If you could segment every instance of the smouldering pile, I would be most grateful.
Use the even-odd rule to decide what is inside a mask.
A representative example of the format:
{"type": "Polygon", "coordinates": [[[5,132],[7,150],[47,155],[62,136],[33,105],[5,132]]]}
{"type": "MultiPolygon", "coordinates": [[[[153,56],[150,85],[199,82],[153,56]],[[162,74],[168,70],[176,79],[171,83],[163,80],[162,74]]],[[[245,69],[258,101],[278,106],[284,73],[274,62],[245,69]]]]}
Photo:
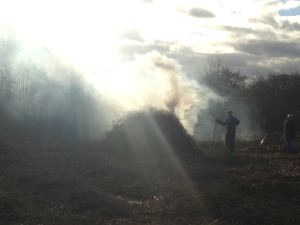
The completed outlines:
{"type": "Polygon", "coordinates": [[[186,154],[202,154],[200,150],[198,149],[192,136],[188,134],[178,118],[173,114],[162,110],[158,110],[151,108],[151,109],[144,111],[131,112],[112,127],[111,131],[107,131],[102,140],[108,150],[114,152],[114,151],[131,152],[142,152],[151,154],[155,153],[172,152],[177,155],[186,154]]]}

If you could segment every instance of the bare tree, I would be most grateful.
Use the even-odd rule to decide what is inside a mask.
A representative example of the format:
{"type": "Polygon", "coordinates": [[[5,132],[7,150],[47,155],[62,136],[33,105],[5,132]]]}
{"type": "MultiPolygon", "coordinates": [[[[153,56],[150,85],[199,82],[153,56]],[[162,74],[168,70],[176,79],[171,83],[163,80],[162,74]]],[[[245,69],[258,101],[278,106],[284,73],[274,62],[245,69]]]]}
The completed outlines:
{"type": "Polygon", "coordinates": [[[216,59],[208,58],[208,68],[204,68],[205,72],[205,76],[203,78],[204,83],[214,90],[223,95],[230,95],[238,91],[244,90],[243,89],[245,85],[245,76],[241,75],[240,71],[235,71],[235,70],[222,62],[224,61],[217,56],[216,55],[216,59]]]}

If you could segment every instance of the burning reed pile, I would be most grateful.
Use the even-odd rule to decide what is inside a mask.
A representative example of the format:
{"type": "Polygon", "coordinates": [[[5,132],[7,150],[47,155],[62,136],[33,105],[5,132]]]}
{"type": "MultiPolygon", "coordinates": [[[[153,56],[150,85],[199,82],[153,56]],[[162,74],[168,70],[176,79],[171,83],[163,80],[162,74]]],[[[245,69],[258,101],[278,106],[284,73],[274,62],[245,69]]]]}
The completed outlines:
{"type": "Polygon", "coordinates": [[[179,156],[183,154],[193,154],[202,155],[202,152],[198,149],[192,136],[188,134],[178,118],[174,114],[161,110],[157,110],[152,108],[146,111],[139,111],[130,113],[115,124],[113,126],[111,130],[106,132],[102,139],[102,142],[106,150],[112,153],[118,152],[121,153],[130,153],[157,154],[164,155],[170,153],[170,151],[179,156]]]}

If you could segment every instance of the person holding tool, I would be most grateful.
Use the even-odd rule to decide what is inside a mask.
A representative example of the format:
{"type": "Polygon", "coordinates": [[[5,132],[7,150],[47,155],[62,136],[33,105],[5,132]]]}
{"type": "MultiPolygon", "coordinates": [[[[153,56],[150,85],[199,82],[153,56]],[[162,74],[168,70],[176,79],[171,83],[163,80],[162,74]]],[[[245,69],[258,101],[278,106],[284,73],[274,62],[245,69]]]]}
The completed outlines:
{"type": "Polygon", "coordinates": [[[227,114],[228,119],[224,122],[222,122],[218,119],[216,119],[216,122],[222,124],[222,125],[226,125],[227,129],[227,130],[225,138],[225,143],[228,149],[231,153],[234,153],[235,151],[235,141],[236,125],[237,127],[240,123],[240,122],[237,118],[233,116],[233,112],[232,111],[228,111],[227,114]]]}
{"type": "Polygon", "coordinates": [[[296,124],[293,119],[293,115],[288,113],[287,118],[284,123],[284,138],[286,143],[287,151],[290,153],[296,153],[296,124]]]}

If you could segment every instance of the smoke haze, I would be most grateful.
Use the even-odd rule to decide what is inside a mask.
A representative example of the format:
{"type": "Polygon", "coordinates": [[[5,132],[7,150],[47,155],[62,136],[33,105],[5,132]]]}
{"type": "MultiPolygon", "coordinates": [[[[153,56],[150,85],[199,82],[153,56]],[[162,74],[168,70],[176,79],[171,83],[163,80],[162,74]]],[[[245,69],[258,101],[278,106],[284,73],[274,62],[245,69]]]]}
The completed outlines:
{"type": "MultiPolygon", "coordinates": [[[[226,111],[233,110],[235,115],[241,120],[240,137],[244,139],[256,134],[260,135],[261,131],[251,119],[251,107],[227,99],[217,94],[211,89],[193,78],[196,74],[188,74],[186,69],[177,60],[153,50],[144,54],[137,54],[134,59],[122,62],[117,60],[118,56],[113,54],[109,56],[109,65],[102,61],[103,55],[97,61],[93,54],[83,62],[78,58],[52,51],[47,48],[37,48],[29,48],[18,53],[14,57],[10,57],[9,62],[1,61],[2,64],[13,65],[16,77],[21,76],[30,77],[33,83],[37,83],[45,76],[47,81],[40,87],[44,94],[39,96],[39,100],[30,108],[32,116],[57,118],[61,123],[72,124],[79,134],[79,139],[91,139],[98,138],[117,120],[131,111],[152,107],[166,110],[176,115],[189,133],[199,140],[211,139],[216,117],[224,121],[226,117],[226,111]],[[89,66],[85,63],[90,57],[92,62],[89,66]]],[[[221,133],[225,129],[219,128],[221,133]]]]}
{"type": "Polygon", "coordinates": [[[208,102],[212,100],[222,102],[223,98],[217,95],[208,88],[201,85],[195,81],[188,78],[177,61],[169,58],[157,52],[152,52],[139,56],[131,62],[126,62],[118,68],[105,74],[97,73],[90,81],[96,86],[108,105],[113,106],[113,116],[120,117],[129,111],[142,109],[149,106],[166,110],[177,115],[187,130],[190,134],[194,134],[194,126],[197,122],[198,116],[202,109],[208,109],[208,102]]]}

